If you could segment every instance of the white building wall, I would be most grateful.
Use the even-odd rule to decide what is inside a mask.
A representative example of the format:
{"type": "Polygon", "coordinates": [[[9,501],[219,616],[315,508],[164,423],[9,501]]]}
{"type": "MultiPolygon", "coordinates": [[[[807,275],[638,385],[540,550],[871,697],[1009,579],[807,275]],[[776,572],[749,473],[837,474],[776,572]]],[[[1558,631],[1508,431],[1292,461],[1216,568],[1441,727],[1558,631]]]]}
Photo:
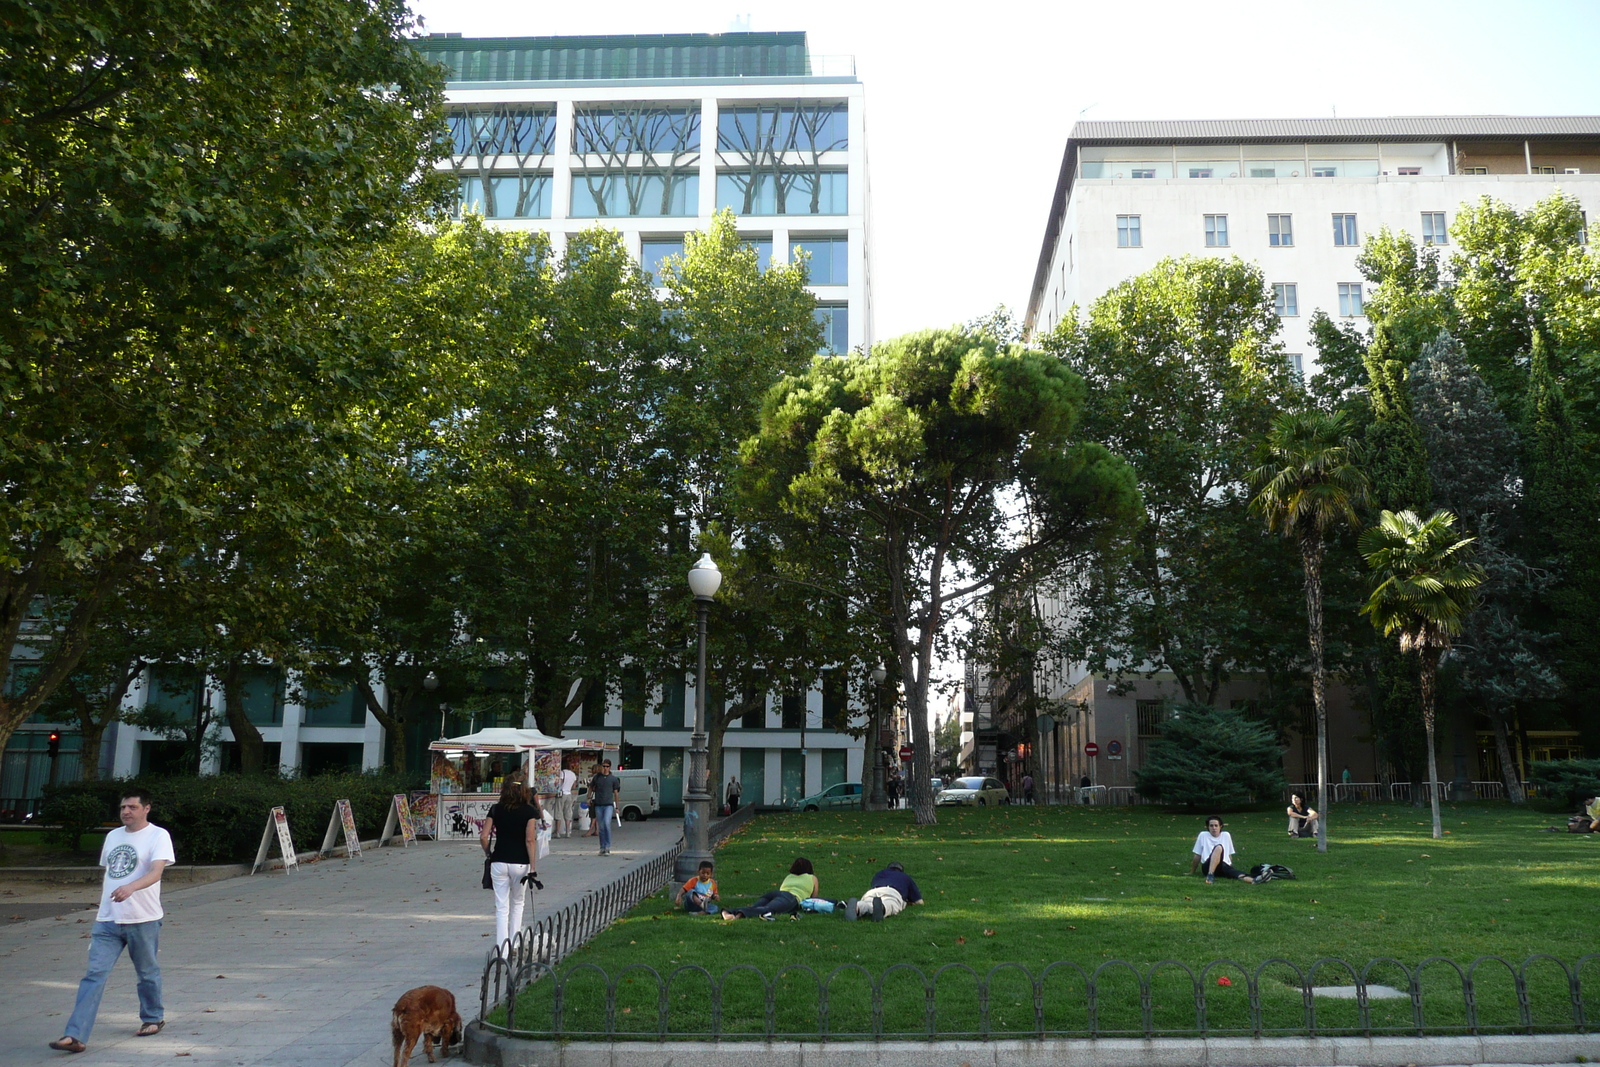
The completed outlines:
{"type": "MultiPolygon", "coordinates": [[[[1267,283],[1295,283],[1299,314],[1282,320],[1281,338],[1285,352],[1303,355],[1305,372],[1314,372],[1316,352],[1310,341],[1310,318],[1319,309],[1339,319],[1338,284],[1363,282],[1355,264],[1362,242],[1385,226],[1421,240],[1423,212],[1445,212],[1447,226],[1453,226],[1461,205],[1488,196],[1523,211],[1559,190],[1578,199],[1589,215],[1600,218],[1600,175],[1430,175],[1363,178],[1078,179],[1074,186],[1036,328],[1046,333],[1077,304],[1084,313],[1093,300],[1125,280],[1154,267],[1161,259],[1189,255],[1235,256],[1260,265],[1267,283]],[[1290,248],[1269,245],[1268,214],[1291,214],[1295,242],[1290,248]],[[1117,216],[1131,214],[1140,216],[1141,248],[1118,248],[1117,216]],[[1205,246],[1204,215],[1227,215],[1229,246],[1205,246]],[[1334,245],[1333,215],[1357,215],[1357,246],[1334,245]]],[[[1454,245],[1440,248],[1446,260],[1454,245]]],[[[1365,317],[1350,320],[1365,328],[1365,317]]]]}

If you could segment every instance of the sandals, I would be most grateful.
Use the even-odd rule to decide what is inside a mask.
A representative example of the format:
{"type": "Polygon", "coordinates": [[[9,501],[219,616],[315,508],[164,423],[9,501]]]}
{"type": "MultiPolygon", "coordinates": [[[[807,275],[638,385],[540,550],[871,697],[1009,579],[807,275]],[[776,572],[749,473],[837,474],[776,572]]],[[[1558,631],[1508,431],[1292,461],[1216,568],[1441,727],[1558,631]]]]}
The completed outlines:
{"type": "Polygon", "coordinates": [[[73,1053],[81,1053],[86,1051],[86,1046],[82,1041],[64,1036],[59,1039],[49,1043],[49,1047],[55,1050],[73,1053]]]}
{"type": "Polygon", "coordinates": [[[157,1022],[148,1022],[143,1024],[135,1034],[136,1037],[147,1037],[154,1036],[162,1031],[165,1025],[164,1020],[157,1022]]]}

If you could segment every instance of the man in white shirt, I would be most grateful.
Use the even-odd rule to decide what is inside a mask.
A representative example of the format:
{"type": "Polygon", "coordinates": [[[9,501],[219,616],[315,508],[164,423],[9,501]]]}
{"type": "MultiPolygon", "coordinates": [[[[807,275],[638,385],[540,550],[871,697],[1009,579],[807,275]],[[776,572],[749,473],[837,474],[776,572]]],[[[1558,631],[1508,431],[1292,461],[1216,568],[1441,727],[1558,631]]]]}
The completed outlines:
{"type": "Polygon", "coordinates": [[[1230,864],[1235,851],[1231,833],[1224,831],[1222,821],[1219,817],[1213,816],[1207,819],[1206,828],[1198,834],[1192,850],[1191,875],[1199,868],[1204,867],[1206,883],[1211,884],[1215,877],[1237,879],[1250,883],[1254,881],[1250,876],[1233,868],[1230,864]]]}
{"type": "Polygon", "coordinates": [[[564,765],[560,777],[560,794],[555,812],[556,825],[554,831],[558,837],[570,838],[576,814],[576,800],[574,790],[578,775],[569,767],[564,765]]]}
{"type": "Polygon", "coordinates": [[[135,1036],[155,1036],[164,1026],[160,969],[157,961],[159,932],[164,914],[160,896],[160,882],[165,867],[176,860],[169,832],[149,822],[150,795],[142,790],[134,790],[120,800],[121,827],[108,833],[99,860],[105,869],[101,901],[90,944],[88,970],[79,987],[76,1003],[62,1038],[50,1043],[50,1048],[75,1053],[85,1051],[109,974],[125,947],[136,970],[141,1024],[135,1036]]]}

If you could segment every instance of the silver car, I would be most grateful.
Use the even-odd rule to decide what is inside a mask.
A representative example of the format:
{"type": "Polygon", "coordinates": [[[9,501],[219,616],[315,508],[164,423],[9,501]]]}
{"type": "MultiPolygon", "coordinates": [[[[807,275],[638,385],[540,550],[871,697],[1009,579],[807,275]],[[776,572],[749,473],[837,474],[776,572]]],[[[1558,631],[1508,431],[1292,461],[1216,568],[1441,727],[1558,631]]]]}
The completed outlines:
{"type": "Polygon", "coordinates": [[[1009,792],[997,778],[979,776],[966,776],[954,780],[952,784],[938,793],[936,802],[940,806],[982,806],[1003,805],[1009,803],[1009,792]]]}

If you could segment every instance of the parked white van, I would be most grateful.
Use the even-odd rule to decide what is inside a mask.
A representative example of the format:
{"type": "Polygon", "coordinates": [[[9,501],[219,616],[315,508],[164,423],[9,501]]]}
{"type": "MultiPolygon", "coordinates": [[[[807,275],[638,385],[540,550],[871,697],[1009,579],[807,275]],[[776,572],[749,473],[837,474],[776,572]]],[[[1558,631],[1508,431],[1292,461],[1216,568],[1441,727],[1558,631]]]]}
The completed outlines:
{"type": "MultiPolygon", "coordinates": [[[[620,818],[626,821],[640,821],[658,812],[660,807],[660,787],[658,771],[648,769],[623,769],[612,772],[621,780],[621,787],[616,796],[616,804],[620,818]]],[[[575,787],[575,794],[580,802],[587,802],[588,788],[587,783],[581,782],[575,787]]]]}

